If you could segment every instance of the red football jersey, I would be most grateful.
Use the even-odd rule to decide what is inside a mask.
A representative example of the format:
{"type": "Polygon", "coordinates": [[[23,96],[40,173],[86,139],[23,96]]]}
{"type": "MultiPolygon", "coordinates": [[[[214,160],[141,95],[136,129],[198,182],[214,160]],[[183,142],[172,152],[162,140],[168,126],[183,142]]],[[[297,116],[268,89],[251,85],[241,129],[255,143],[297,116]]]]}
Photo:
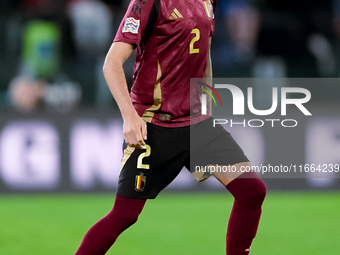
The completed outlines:
{"type": "Polygon", "coordinates": [[[200,101],[199,97],[190,103],[190,78],[202,78],[206,67],[209,47],[209,38],[213,35],[214,27],[213,0],[132,0],[118,30],[114,40],[135,45],[137,51],[136,62],[134,68],[134,83],[131,89],[131,98],[135,108],[140,116],[146,121],[163,127],[181,127],[196,123],[207,117],[200,115],[200,101]]]}

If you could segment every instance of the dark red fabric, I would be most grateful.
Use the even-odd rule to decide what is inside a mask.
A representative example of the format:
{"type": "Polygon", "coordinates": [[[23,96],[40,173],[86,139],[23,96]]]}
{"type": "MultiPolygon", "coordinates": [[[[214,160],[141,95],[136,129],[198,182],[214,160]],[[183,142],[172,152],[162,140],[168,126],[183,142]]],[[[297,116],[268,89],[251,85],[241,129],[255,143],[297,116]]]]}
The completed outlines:
{"type": "Polygon", "coordinates": [[[249,254],[249,249],[251,245],[252,241],[256,234],[258,227],[262,210],[261,207],[266,194],[266,186],[256,173],[250,172],[249,173],[245,173],[231,182],[226,187],[235,198],[234,203],[229,220],[226,239],[227,245],[226,251],[228,255],[245,255],[249,254]]]}
{"type": "Polygon", "coordinates": [[[201,114],[200,91],[195,84],[190,92],[190,78],[203,78],[208,58],[209,44],[209,38],[213,35],[214,25],[213,17],[209,17],[205,8],[204,0],[160,0],[159,14],[150,35],[145,39],[146,30],[154,0],[132,0],[116,34],[114,41],[136,45],[136,61],[134,69],[134,83],[131,89],[131,99],[137,112],[141,116],[147,113],[153,115],[151,123],[157,125],[165,127],[181,127],[196,123],[205,119],[201,114]],[[161,95],[155,94],[155,86],[160,83],[161,95]],[[194,48],[196,53],[191,51],[190,47],[194,48]],[[134,31],[127,31],[134,26],[134,31]],[[152,107],[156,102],[159,107],[152,107]],[[171,15],[180,15],[179,17],[171,15]],[[154,96],[162,96],[160,98],[154,96]]]}
{"type": "Polygon", "coordinates": [[[121,233],[137,221],[138,217],[142,210],[145,204],[146,200],[142,199],[135,199],[116,196],[116,197],[113,209],[103,218],[90,228],[84,237],[79,248],[75,254],[78,255],[104,255],[113,244],[121,233]]]}

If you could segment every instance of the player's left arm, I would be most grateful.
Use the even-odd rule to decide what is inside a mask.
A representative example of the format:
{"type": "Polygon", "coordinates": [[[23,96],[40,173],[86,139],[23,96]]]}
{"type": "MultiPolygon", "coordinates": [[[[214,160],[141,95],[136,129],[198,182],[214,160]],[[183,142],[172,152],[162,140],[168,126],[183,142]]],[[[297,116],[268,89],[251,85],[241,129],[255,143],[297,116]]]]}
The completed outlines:
{"type": "Polygon", "coordinates": [[[209,46],[207,58],[207,62],[204,72],[204,78],[207,78],[207,80],[212,78],[212,70],[211,53],[211,36],[209,39],[209,46]]]}
{"type": "MultiPolygon", "coordinates": [[[[209,46],[207,58],[207,63],[204,72],[204,83],[208,84],[208,85],[212,86],[212,69],[211,52],[211,36],[209,39],[209,46]]],[[[212,114],[212,102],[211,97],[207,97],[207,109],[210,114],[212,114]]]]}

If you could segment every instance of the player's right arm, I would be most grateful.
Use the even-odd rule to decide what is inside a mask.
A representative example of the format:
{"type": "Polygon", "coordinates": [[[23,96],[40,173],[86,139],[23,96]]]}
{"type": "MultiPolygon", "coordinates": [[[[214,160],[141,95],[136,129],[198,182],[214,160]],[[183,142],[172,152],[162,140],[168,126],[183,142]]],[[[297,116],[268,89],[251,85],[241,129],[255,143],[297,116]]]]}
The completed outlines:
{"type": "Polygon", "coordinates": [[[144,148],[147,134],[146,124],[138,114],[134,108],[128,91],[123,65],[126,60],[131,54],[133,50],[133,45],[122,42],[114,42],[111,46],[106,57],[103,68],[104,75],[110,90],[119,107],[124,122],[123,131],[125,142],[130,146],[138,148],[144,148]]]}

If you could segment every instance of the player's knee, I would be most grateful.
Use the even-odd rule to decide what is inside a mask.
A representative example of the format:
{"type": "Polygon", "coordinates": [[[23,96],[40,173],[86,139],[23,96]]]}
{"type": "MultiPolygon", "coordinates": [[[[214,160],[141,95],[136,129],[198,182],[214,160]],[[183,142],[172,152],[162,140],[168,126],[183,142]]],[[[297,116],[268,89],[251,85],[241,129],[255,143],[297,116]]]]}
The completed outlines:
{"type": "Polygon", "coordinates": [[[134,213],[130,212],[118,212],[113,210],[106,216],[107,219],[112,225],[116,225],[118,223],[124,229],[125,229],[136,223],[138,219],[139,214],[134,213]]]}
{"type": "Polygon", "coordinates": [[[245,207],[250,208],[259,208],[261,207],[266,195],[266,186],[264,182],[260,179],[256,173],[250,172],[249,173],[245,173],[241,176],[235,179],[226,186],[229,191],[235,198],[235,202],[245,207]]]}
{"type": "Polygon", "coordinates": [[[123,217],[124,221],[130,226],[136,223],[139,217],[139,213],[128,211],[126,212],[122,215],[120,216],[123,217]]]}
{"type": "Polygon", "coordinates": [[[244,198],[245,202],[246,202],[248,207],[261,207],[265,198],[266,194],[267,191],[266,186],[263,181],[259,178],[254,178],[256,179],[252,179],[250,187],[246,190],[248,190],[246,198],[244,198]]]}
{"type": "Polygon", "coordinates": [[[254,191],[254,195],[256,199],[256,201],[257,199],[262,206],[262,204],[266,196],[267,191],[265,183],[260,179],[257,179],[257,183],[255,193],[254,191]]]}

